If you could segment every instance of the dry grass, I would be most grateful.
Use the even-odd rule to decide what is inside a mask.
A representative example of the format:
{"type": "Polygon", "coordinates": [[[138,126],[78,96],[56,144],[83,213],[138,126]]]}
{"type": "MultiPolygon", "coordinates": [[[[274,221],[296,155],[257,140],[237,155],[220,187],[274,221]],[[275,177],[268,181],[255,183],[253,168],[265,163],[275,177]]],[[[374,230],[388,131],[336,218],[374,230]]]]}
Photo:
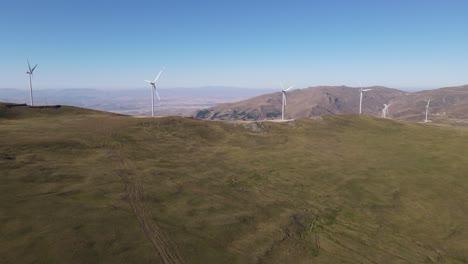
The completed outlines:
{"type": "Polygon", "coordinates": [[[59,113],[39,116],[18,112],[14,118],[0,119],[0,263],[163,263],[131,205],[131,200],[123,181],[116,172],[115,154],[126,163],[125,169],[142,185],[141,198],[146,214],[167,236],[175,251],[188,263],[399,263],[437,262],[464,263],[468,262],[468,177],[468,133],[467,129],[423,124],[410,124],[361,116],[330,116],[320,120],[299,120],[285,123],[257,122],[254,129],[249,125],[208,122],[179,118],[131,118],[91,113],[59,113]]]}

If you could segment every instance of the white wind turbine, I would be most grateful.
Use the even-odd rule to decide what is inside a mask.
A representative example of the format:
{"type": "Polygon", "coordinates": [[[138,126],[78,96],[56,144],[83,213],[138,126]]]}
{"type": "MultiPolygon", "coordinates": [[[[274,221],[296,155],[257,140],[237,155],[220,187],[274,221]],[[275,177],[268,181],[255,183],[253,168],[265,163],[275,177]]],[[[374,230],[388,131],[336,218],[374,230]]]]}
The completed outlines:
{"type": "Polygon", "coordinates": [[[33,101],[32,84],[32,79],[33,73],[35,69],[38,65],[37,63],[32,69],[29,62],[29,60],[27,60],[28,64],[28,71],[25,73],[29,75],[29,79],[30,93],[30,105],[33,106],[33,101]]]}
{"type": "Polygon", "coordinates": [[[430,97],[427,102],[426,109],[425,118],[424,122],[430,122],[430,120],[428,120],[429,105],[431,100],[430,97]]]}
{"type": "Polygon", "coordinates": [[[155,92],[158,98],[160,102],[160,100],[161,100],[159,95],[157,91],[156,84],[155,84],[156,82],[159,78],[164,69],[164,67],[163,67],[157,76],[154,80],[155,81],[144,80],[152,86],[152,108],[151,112],[153,117],[154,117],[154,98],[155,92]]]}
{"type": "Polygon", "coordinates": [[[382,110],[382,116],[383,118],[387,118],[388,113],[389,115],[389,111],[388,109],[391,104],[384,104],[384,108],[382,110]]]}
{"type": "Polygon", "coordinates": [[[362,112],[362,102],[363,94],[364,92],[374,90],[372,89],[362,89],[362,86],[360,82],[359,81],[360,93],[360,97],[359,112],[360,116],[362,112]]]}
{"type": "Polygon", "coordinates": [[[286,92],[295,87],[295,85],[291,86],[286,89],[284,89],[283,83],[281,83],[282,91],[282,116],[281,120],[284,120],[285,111],[285,107],[287,103],[287,97],[286,92]]]}

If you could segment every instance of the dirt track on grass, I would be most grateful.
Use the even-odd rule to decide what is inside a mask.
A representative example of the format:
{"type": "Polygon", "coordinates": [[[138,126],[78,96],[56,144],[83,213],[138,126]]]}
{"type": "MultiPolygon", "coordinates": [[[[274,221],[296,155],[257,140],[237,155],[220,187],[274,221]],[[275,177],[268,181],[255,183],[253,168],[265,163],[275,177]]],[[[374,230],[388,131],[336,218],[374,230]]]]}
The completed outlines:
{"type": "Polygon", "coordinates": [[[153,219],[152,215],[145,205],[143,187],[140,179],[129,170],[125,161],[119,155],[114,153],[113,155],[113,159],[115,166],[115,171],[122,181],[124,185],[125,191],[134,213],[144,232],[152,244],[164,264],[180,264],[185,263],[183,259],[178,251],[176,246],[157,224],[153,219]]]}

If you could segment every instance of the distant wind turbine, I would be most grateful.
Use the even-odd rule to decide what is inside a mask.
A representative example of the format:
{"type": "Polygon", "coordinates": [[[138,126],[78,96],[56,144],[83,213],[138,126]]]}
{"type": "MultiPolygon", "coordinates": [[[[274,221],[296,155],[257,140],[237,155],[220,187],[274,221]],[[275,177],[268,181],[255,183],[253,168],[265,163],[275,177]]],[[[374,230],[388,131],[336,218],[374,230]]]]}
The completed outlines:
{"type": "Polygon", "coordinates": [[[38,65],[37,63],[32,69],[31,67],[28,59],[27,58],[28,66],[28,71],[25,73],[29,75],[30,97],[30,105],[32,106],[34,105],[33,102],[32,84],[32,79],[33,73],[35,69],[38,65]]]}
{"type": "Polygon", "coordinates": [[[372,89],[363,89],[361,84],[359,81],[360,91],[360,97],[359,112],[360,116],[362,112],[362,102],[363,94],[364,92],[374,90],[372,89]]]}
{"type": "Polygon", "coordinates": [[[155,92],[158,98],[160,102],[160,100],[161,100],[159,95],[157,91],[156,84],[155,84],[156,82],[159,78],[164,69],[164,66],[159,73],[154,80],[155,81],[144,80],[152,86],[152,111],[151,111],[153,118],[154,116],[154,98],[155,92]]]}
{"type": "Polygon", "coordinates": [[[429,105],[431,100],[430,97],[427,102],[426,109],[425,118],[424,122],[430,122],[430,120],[428,120],[429,105]]]}
{"type": "Polygon", "coordinates": [[[382,116],[383,118],[387,118],[388,113],[389,115],[389,111],[388,109],[391,104],[384,104],[384,108],[382,110],[382,116]]]}
{"type": "Polygon", "coordinates": [[[286,92],[295,87],[295,85],[291,86],[286,89],[284,89],[283,83],[281,83],[282,91],[282,116],[281,120],[284,120],[285,111],[285,107],[287,103],[287,97],[286,92]]]}

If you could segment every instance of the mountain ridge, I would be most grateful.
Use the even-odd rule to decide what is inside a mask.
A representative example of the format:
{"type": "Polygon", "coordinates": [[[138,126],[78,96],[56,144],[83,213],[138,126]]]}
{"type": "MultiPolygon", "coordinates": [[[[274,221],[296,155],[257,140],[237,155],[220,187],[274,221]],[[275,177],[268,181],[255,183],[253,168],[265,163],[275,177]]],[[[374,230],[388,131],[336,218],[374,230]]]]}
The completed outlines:
{"type": "MultiPolygon", "coordinates": [[[[412,121],[420,120],[426,108],[420,106],[426,97],[434,97],[431,102],[434,106],[434,115],[440,118],[445,117],[468,118],[468,108],[463,107],[468,104],[468,85],[453,87],[446,87],[437,89],[414,92],[408,92],[382,86],[364,87],[372,90],[364,93],[362,107],[363,114],[380,116],[384,104],[391,104],[389,117],[412,121]],[[459,105],[454,110],[453,102],[459,105]],[[442,104],[437,101],[441,100],[442,104]]],[[[358,113],[359,105],[359,88],[344,86],[319,86],[293,90],[287,93],[288,97],[286,108],[286,118],[303,118],[331,114],[345,114],[358,113]]],[[[194,112],[193,117],[212,120],[249,120],[276,119],[281,116],[281,92],[275,92],[232,103],[221,104],[194,112]]]]}

